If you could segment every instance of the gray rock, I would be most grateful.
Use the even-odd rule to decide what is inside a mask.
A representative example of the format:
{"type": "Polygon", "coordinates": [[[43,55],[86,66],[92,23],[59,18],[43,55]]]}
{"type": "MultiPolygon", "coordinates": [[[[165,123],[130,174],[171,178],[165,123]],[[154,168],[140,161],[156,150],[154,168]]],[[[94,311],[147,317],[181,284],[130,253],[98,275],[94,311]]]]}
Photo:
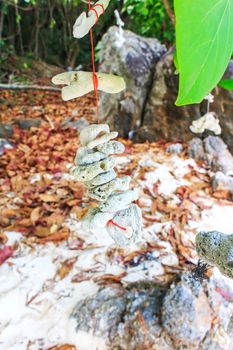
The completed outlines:
{"type": "Polygon", "coordinates": [[[4,154],[6,149],[11,149],[13,148],[12,144],[8,142],[8,141],[4,139],[0,139],[0,155],[4,154]]]}
{"type": "Polygon", "coordinates": [[[232,350],[232,344],[233,339],[231,335],[230,337],[223,327],[216,327],[206,335],[205,339],[198,350],[232,350]]]}
{"type": "MultiPolygon", "coordinates": [[[[193,120],[198,119],[206,113],[206,100],[200,104],[190,105],[179,107],[174,104],[178,94],[178,76],[175,71],[175,67],[173,61],[173,52],[171,51],[164,55],[156,66],[151,90],[148,91],[148,98],[145,107],[145,111],[143,115],[142,127],[137,130],[134,138],[136,141],[143,142],[146,140],[153,141],[160,139],[164,139],[175,142],[178,140],[188,142],[194,137],[189,128],[193,120]]],[[[233,120],[232,116],[233,100],[233,91],[228,91],[222,88],[219,88],[214,91],[215,100],[211,107],[211,111],[215,112],[220,120],[220,125],[222,129],[222,137],[224,141],[228,145],[231,152],[233,152],[233,120]]],[[[233,59],[230,63],[226,72],[226,76],[232,73],[233,59]]],[[[213,134],[210,132],[205,132],[204,137],[213,134]]]]}
{"type": "Polygon", "coordinates": [[[201,160],[205,160],[205,152],[203,144],[203,141],[199,138],[195,137],[197,138],[193,138],[189,143],[188,147],[188,151],[189,157],[194,159],[198,161],[201,160]]]}
{"type": "Polygon", "coordinates": [[[212,136],[207,136],[209,137],[205,138],[203,142],[206,155],[206,159],[209,163],[214,171],[220,171],[227,175],[233,175],[233,157],[229,151],[227,146],[220,137],[212,136]]]}
{"type": "Polygon", "coordinates": [[[212,181],[212,187],[214,191],[219,190],[217,189],[221,189],[228,190],[232,195],[232,200],[233,198],[233,178],[232,176],[228,176],[224,174],[221,172],[217,172],[214,176],[213,180],[212,181]]]}
{"type": "Polygon", "coordinates": [[[42,121],[41,119],[27,119],[23,120],[19,119],[20,120],[16,120],[15,123],[16,124],[22,129],[30,129],[32,127],[36,127],[36,128],[40,126],[42,121]]]}
{"type": "Polygon", "coordinates": [[[183,147],[182,144],[178,143],[174,144],[173,144],[168,147],[167,148],[166,150],[168,153],[179,154],[183,151],[183,147]]]}
{"type": "Polygon", "coordinates": [[[88,298],[78,303],[72,313],[71,317],[75,318],[77,324],[76,331],[84,331],[89,332],[106,340],[109,350],[140,350],[149,349],[172,350],[171,342],[165,337],[161,337],[161,327],[159,324],[159,313],[164,293],[164,288],[153,285],[142,285],[133,285],[125,289],[121,287],[106,287],[100,290],[94,297],[88,298]]]}
{"type": "Polygon", "coordinates": [[[99,71],[116,74],[121,76],[126,80],[127,90],[121,93],[112,95],[100,94],[100,113],[103,118],[107,120],[111,127],[118,130],[121,136],[127,136],[130,131],[140,124],[144,108],[152,80],[154,69],[156,64],[162,55],[166,52],[166,48],[156,39],[145,38],[137,35],[129,31],[123,31],[123,36],[121,36],[119,28],[113,25],[102,38],[99,55],[99,71]]]}
{"type": "Polygon", "coordinates": [[[66,118],[62,124],[63,129],[65,129],[70,128],[75,129],[80,131],[85,128],[89,125],[89,123],[84,117],[80,118],[77,120],[73,121],[73,119],[71,116],[70,118],[66,118]]]}
{"type": "Polygon", "coordinates": [[[229,235],[216,231],[209,232],[200,232],[196,237],[196,249],[199,256],[201,258],[205,261],[211,265],[218,267],[222,274],[226,275],[228,277],[233,278],[233,235],[229,235]]]}
{"type": "Polygon", "coordinates": [[[162,313],[162,322],[163,326],[171,337],[176,348],[183,346],[184,349],[199,349],[199,345],[211,327],[211,310],[206,296],[202,290],[197,297],[187,285],[181,282],[176,285],[172,285],[165,297],[163,302],[162,313]]]}
{"type": "Polygon", "coordinates": [[[0,138],[5,139],[11,138],[13,135],[13,126],[10,124],[4,124],[0,123],[0,138]]]}

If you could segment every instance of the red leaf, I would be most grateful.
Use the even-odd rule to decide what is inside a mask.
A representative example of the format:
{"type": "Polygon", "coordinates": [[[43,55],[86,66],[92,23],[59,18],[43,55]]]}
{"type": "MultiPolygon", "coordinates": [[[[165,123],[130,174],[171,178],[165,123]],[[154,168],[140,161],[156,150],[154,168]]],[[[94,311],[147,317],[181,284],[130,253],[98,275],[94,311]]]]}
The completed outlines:
{"type": "Polygon", "coordinates": [[[0,249],[0,265],[6,260],[10,257],[12,256],[13,252],[13,248],[10,246],[6,246],[2,249],[0,249]]]}

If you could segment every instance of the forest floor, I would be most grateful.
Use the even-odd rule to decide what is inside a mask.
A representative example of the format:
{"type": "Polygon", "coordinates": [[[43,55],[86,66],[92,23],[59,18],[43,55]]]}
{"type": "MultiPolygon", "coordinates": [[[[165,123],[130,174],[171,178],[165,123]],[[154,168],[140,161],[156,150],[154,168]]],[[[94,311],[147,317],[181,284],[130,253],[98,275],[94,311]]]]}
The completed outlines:
{"type": "Polygon", "coordinates": [[[142,242],[127,250],[117,248],[104,230],[91,234],[82,230],[80,220],[86,212],[88,207],[97,205],[88,196],[83,185],[72,177],[70,173],[79,143],[77,130],[69,125],[83,118],[80,125],[86,121],[93,122],[94,114],[93,96],[89,95],[76,101],[63,103],[59,93],[33,92],[12,92],[6,91],[0,93],[0,118],[1,122],[14,124],[14,134],[10,141],[12,148],[5,148],[0,158],[0,344],[1,350],[36,350],[40,349],[73,350],[77,344],[81,344],[76,350],[90,349],[94,348],[90,338],[77,337],[75,330],[70,324],[69,316],[77,301],[96,292],[100,285],[120,284],[125,286],[132,282],[146,280],[165,284],[170,282],[178,272],[192,269],[197,262],[197,255],[195,249],[195,235],[201,230],[218,230],[232,234],[233,220],[233,203],[228,200],[227,193],[220,191],[213,193],[211,185],[211,172],[203,162],[198,164],[187,156],[187,146],[183,144],[183,152],[177,155],[167,152],[167,147],[172,144],[162,139],[155,143],[134,144],[128,140],[121,140],[126,146],[125,153],[117,157],[117,171],[120,176],[126,174],[132,176],[131,186],[139,191],[138,204],[142,210],[143,218],[142,242]],[[39,119],[43,120],[41,125],[23,131],[15,122],[19,119],[39,119]]]}

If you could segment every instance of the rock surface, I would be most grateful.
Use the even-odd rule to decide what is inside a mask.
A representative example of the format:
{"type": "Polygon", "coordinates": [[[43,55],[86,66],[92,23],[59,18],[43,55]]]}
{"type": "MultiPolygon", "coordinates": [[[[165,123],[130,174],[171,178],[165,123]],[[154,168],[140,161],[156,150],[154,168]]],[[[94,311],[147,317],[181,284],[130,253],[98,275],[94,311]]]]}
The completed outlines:
{"type": "Polygon", "coordinates": [[[209,136],[203,140],[199,138],[193,138],[189,143],[188,152],[190,157],[193,158],[197,161],[202,160],[206,161],[206,162],[215,173],[212,180],[212,185],[213,191],[220,190],[228,190],[233,199],[233,156],[229,151],[227,146],[220,137],[213,136],[209,136]]]}
{"type": "Polygon", "coordinates": [[[211,327],[211,310],[207,298],[202,289],[197,297],[186,283],[180,283],[171,287],[166,296],[163,303],[162,316],[162,323],[175,344],[178,346],[185,345],[189,348],[193,346],[198,346],[205,336],[211,327]]]}
{"type": "Polygon", "coordinates": [[[179,281],[173,282],[171,286],[161,286],[151,283],[145,282],[130,284],[125,288],[119,285],[114,285],[100,288],[97,294],[78,302],[72,313],[71,318],[75,320],[76,330],[85,332],[90,336],[95,336],[105,341],[106,349],[113,350],[143,350],[147,349],[154,350],[231,350],[232,338],[227,330],[233,313],[233,304],[218,292],[220,290],[227,291],[229,295],[232,291],[229,281],[214,271],[210,281],[202,286],[198,281],[193,279],[191,273],[183,273],[179,281]],[[212,323],[217,313],[218,319],[213,328],[212,323]]]}
{"type": "Polygon", "coordinates": [[[162,330],[159,321],[159,314],[164,293],[164,288],[153,285],[148,285],[142,286],[134,285],[127,289],[120,287],[109,287],[101,289],[94,297],[86,299],[78,303],[71,315],[76,320],[77,324],[76,330],[90,332],[94,330],[94,335],[105,339],[109,349],[130,350],[154,349],[167,350],[172,350],[170,339],[159,338],[162,330]]]}
{"type": "Polygon", "coordinates": [[[5,139],[11,138],[13,134],[13,126],[10,124],[4,124],[0,123],[0,138],[5,139]]]}
{"type": "Polygon", "coordinates": [[[121,136],[127,137],[130,131],[135,129],[136,125],[140,125],[145,106],[152,82],[155,67],[158,61],[166,51],[165,46],[160,44],[157,39],[144,38],[129,31],[123,31],[123,37],[117,26],[112,26],[103,37],[101,43],[101,48],[99,54],[100,59],[99,64],[99,71],[103,72],[116,74],[122,76],[125,80],[127,88],[124,92],[112,95],[100,94],[100,113],[103,119],[106,118],[112,129],[117,129],[121,136]]]}
{"type": "MultiPolygon", "coordinates": [[[[193,135],[189,128],[193,120],[198,119],[206,113],[206,101],[200,104],[178,107],[175,104],[178,92],[178,76],[175,72],[175,68],[173,62],[173,54],[169,52],[168,54],[162,57],[156,68],[153,80],[152,88],[149,94],[148,101],[145,107],[145,111],[143,125],[137,132],[135,139],[139,141],[144,141],[147,137],[147,131],[149,131],[148,140],[166,139],[173,141],[181,140],[184,141],[189,141],[193,135]]],[[[220,125],[222,129],[222,135],[223,139],[228,145],[231,151],[233,151],[233,142],[232,138],[233,128],[233,122],[232,118],[233,110],[233,92],[224,90],[223,88],[217,88],[214,92],[215,100],[211,107],[211,111],[214,111],[220,119],[220,125]]],[[[228,67],[226,74],[228,76],[232,68],[233,59],[228,67]]],[[[206,132],[204,136],[211,134],[206,132]]]]}
{"type": "MultiPolygon", "coordinates": [[[[178,107],[174,105],[178,94],[178,79],[173,62],[173,54],[172,50],[165,54],[166,48],[155,39],[148,39],[140,37],[129,31],[123,31],[123,37],[121,36],[118,28],[114,26],[110,28],[103,38],[101,43],[100,58],[100,71],[122,75],[126,81],[127,89],[125,92],[112,96],[101,95],[100,103],[102,116],[106,117],[111,126],[118,130],[121,136],[127,137],[130,131],[134,131],[134,139],[142,143],[146,140],[153,141],[160,139],[166,139],[170,141],[188,141],[194,136],[189,128],[193,121],[198,119],[207,112],[206,101],[200,104],[178,107]]],[[[233,91],[228,91],[219,87],[213,92],[215,100],[210,109],[219,117],[223,140],[227,143],[231,151],[233,151],[233,141],[232,137],[233,131],[233,91]]],[[[232,59],[224,76],[226,78],[233,76],[233,60],[232,59]]],[[[204,136],[212,135],[210,131],[205,131],[204,136]]]]}
{"type": "Polygon", "coordinates": [[[233,235],[226,234],[216,231],[211,231],[209,232],[199,232],[196,238],[196,246],[197,252],[200,258],[201,258],[211,265],[218,267],[222,274],[228,277],[233,278],[233,235]]]}

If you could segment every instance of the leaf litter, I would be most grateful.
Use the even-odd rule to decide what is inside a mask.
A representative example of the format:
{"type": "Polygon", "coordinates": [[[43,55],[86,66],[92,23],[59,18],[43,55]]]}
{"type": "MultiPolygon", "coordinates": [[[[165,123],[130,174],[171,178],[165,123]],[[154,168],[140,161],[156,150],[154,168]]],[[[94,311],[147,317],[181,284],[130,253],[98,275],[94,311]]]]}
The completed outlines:
{"type": "MultiPolygon", "coordinates": [[[[180,271],[189,269],[199,261],[195,251],[195,235],[201,230],[220,230],[230,234],[233,223],[233,206],[224,192],[212,194],[211,185],[211,174],[203,163],[197,164],[193,159],[188,159],[185,144],[180,155],[169,154],[166,150],[171,143],[165,142],[134,144],[128,140],[121,140],[126,146],[125,153],[117,157],[117,169],[119,176],[127,174],[133,177],[131,186],[139,191],[138,204],[142,211],[144,225],[141,242],[127,250],[115,246],[105,230],[98,230],[93,234],[83,231],[80,222],[88,207],[97,205],[88,196],[84,187],[70,175],[76,151],[80,147],[76,129],[61,126],[65,115],[70,116],[75,107],[72,102],[59,104],[59,97],[44,97],[43,103],[39,94],[33,93],[37,104],[50,110],[49,119],[42,123],[40,127],[32,127],[28,132],[15,127],[13,137],[11,141],[14,147],[6,150],[0,158],[0,304],[1,311],[0,322],[0,345],[2,350],[75,350],[88,349],[89,340],[84,337],[81,342],[69,317],[71,312],[77,301],[95,293],[100,286],[112,284],[126,285],[138,281],[151,281],[164,284],[172,280],[180,271]]],[[[0,112],[2,119],[8,122],[18,118],[23,105],[29,97],[26,93],[21,93],[17,105],[10,111],[9,106],[4,106],[0,112]]],[[[93,99],[89,96],[82,99],[80,113],[74,116],[74,121],[84,116],[91,122],[91,114],[89,106],[93,107],[93,99]]],[[[29,106],[24,114],[36,117],[39,110],[29,106]]],[[[13,94],[0,93],[11,100],[13,94]]]]}

